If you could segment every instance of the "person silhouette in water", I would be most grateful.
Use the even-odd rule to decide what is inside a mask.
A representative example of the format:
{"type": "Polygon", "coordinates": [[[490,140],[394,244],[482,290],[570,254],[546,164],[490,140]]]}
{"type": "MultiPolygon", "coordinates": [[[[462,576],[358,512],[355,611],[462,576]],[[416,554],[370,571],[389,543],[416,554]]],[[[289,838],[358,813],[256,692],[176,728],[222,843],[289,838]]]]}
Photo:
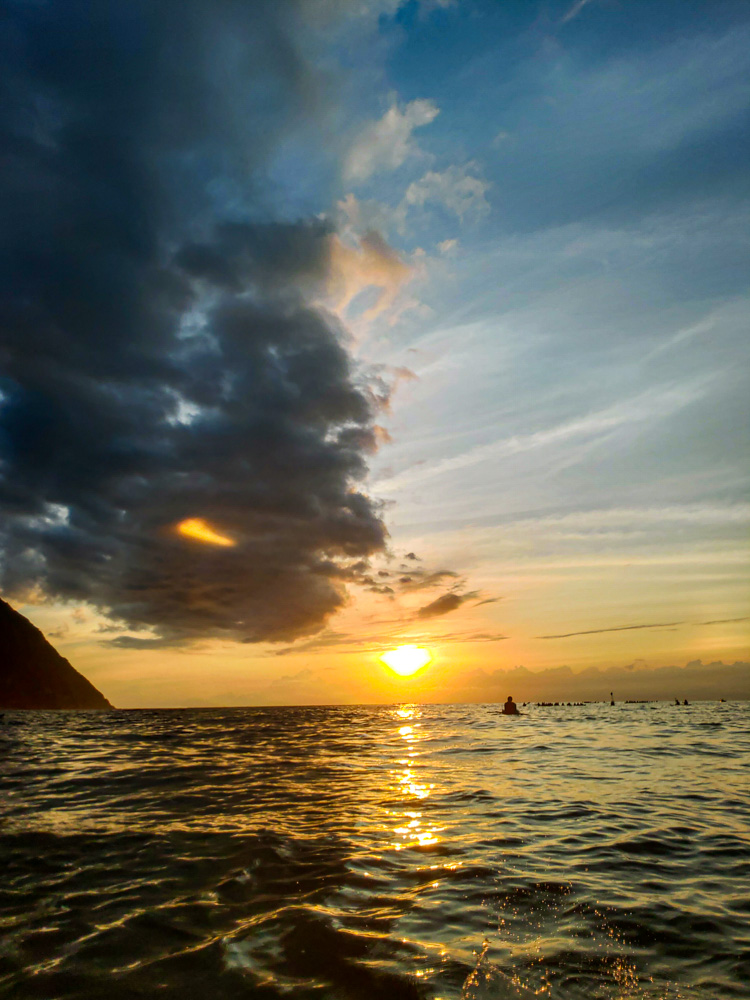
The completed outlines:
{"type": "Polygon", "coordinates": [[[511,715],[520,714],[518,711],[517,706],[513,700],[512,696],[508,696],[507,700],[503,708],[503,713],[511,715]]]}

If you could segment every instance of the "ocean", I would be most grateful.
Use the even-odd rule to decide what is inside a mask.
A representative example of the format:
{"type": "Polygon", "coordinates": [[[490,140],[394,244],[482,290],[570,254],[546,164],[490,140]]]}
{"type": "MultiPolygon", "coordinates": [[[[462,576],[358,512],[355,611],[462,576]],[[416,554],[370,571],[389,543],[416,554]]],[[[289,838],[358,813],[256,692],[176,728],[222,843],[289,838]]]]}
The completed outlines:
{"type": "Polygon", "coordinates": [[[423,998],[613,1000],[617,998],[750,998],[750,703],[700,703],[677,707],[667,703],[528,707],[520,718],[503,717],[497,705],[432,705],[116,711],[111,713],[5,713],[0,728],[0,996],[21,1000],[169,998],[335,998],[339,1000],[423,998]]]}

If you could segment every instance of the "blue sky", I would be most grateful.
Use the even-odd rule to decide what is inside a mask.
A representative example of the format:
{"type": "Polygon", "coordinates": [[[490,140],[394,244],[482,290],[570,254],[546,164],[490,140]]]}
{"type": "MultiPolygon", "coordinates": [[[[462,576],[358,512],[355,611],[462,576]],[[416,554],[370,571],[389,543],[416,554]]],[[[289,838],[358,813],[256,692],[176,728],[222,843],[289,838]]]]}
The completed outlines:
{"type": "Polygon", "coordinates": [[[747,609],[748,430],[747,353],[749,24],[744,5],[590,3],[580,5],[457,3],[433,8],[405,5],[378,24],[384,55],[358,105],[368,119],[353,147],[366,159],[363,168],[343,170],[346,212],[356,226],[378,225],[417,272],[404,291],[405,311],[379,317],[365,336],[363,353],[413,370],[419,379],[401,384],[387,426],[394,440],[374,461],[372,491],[393,500],[388,522],[395,540],[460,570],[503,600],[482,610],[495,626],[532,632],[538,616],[540,635],[679,621],[688,625],[594,636],[550,650],[536,642],[538,662],[607,662],[688,657],[691,647],[739,658],[746,645],[746,621],[703,627],[701,620],[743,617],[747,609]],[[396,156],[390,155],[410,114],[416,123],[396,156]]]}
{"type": "Polygon", "coordinates": [[[406,546],[426,545],[497,584],[509,584],[510,567],[570,563],[573,575],[592,560],[621,566],[608,580],[562,585],[582,592],[578,601],[557,592],[548,614],[586,628],[632,622],[662,608],[678,618],[715,608],[718,616],[741,616],[746,605],[744,553],[747,535],[747,387],[741,362],[747,352],[747,315],[749,26],[744,5],[590,3],[579,5],[458,3],[425,10],[408,4],[378,26],[388,43],[377,92],[362,96],[371,122],[397,109],[403,120],[417,101],[431,106],[409,136],[408,153],[398,165],[373,152],[370,174],[343,178],[349,201],[382,225],[393,245],[416,260],[417,277],[407,291],[417,301],[392,323],[381,317],[371,354],[414,369],[419,381],[404,383],[388,425],[395,442],[375,462],[373,488],[395,499],[390,530],[404,533],[406,546]],[[420,185],[431,197],[404,202],[420,185]],[[643,566],[635,583],[623,567],[643,566]]]}
{"type": "MultiPolygon", "coordinates": [[[[412,551],[426,569],[452,573],[421,593],[377,594],[355,585],[344,609],[307,648],[292,643],[286,652],[305,671],[310,657],[414,640],[429,643],[456,672],[480,663],[531,668],[682,664],[697,657],[728,662],[748,658],[748,321],[750,9],[746,3],[615,0],[493,0],[323,0],[303,6],[286,25],[307,62],[303,101],[287,115],[287,94],[269,85],[253,129],[271,129],[274,137],[248,181],[210,175],[206,189],[215,211],[242,219],[324,219],[336,229],[327,284],[309,292],[319,308],[338,318],[340,337],[363,372],[380,372],[396,386],[389,408],[378,417],[383,445],[369,458],[368,494],[382,502],[394,566],[412,551]],[[449,615],[414,624],[419,604],[440,597],[448,586],[461,599],[449,615]],[[543,636],[593,633],[552,642],[543,636]]],[[[224,700],[277,684],[275,646],[247,649],[257,687],[226,688],[224,700]]],[[[84,626],[69,622],[60,634],[95,671],[102,657],[84,626]]],[[[132,653],[108,651],[122,666],[122,690],[132,690],[132,653]]],[[[227,672],[235,671],[236,651],[226,648],[227,672]]]]}

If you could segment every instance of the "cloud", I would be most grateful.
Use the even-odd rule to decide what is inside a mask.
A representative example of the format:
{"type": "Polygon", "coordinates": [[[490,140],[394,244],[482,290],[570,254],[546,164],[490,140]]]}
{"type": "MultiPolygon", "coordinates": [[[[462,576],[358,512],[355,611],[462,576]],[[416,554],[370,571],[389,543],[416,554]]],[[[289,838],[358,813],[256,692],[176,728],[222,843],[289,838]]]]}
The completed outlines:
{"type": "Polygon", "coordinates": [[[366,323],[393,308],[400,290],[412,278],[413,270],[388,244],[377,231],[369,231],[359,239],[358,245],[352,246],[345,243],[336,235],[331,240],[327,292],[333,301],[335,311],[340,315],[344,314],[357,296],[368,289],[379,289],[375,302],[363,312],[362,318],[366,323]]]}
{"type": "Polygon", "coordinates": [[[554,635],[543,635],[535,637],[542,639],[558,639],[581,635],[587,635],[611,632],[643,629],[664,628],[686,624],[679,620],[678,622],[644,624],[621,626],[560,634],[554,635]]]}
{"type": "Polygon", "coordinates": [[[554,635],[543,635],[535,637],[542,639],[560,639],[575,636],[597,634],[609,632],[632,630],[662,628],[672,628],[678,626],[693,625],[706,626],[720,624],[737,623],[750,620],[746,617],[718,619],[702,622],[677,621],[666,623],[658,623],[617,626],[608,628],[574,632],[554,635]]]}
{"type": "Polygon", "coordinates": [[[699,659],[682,666],[649,667],[643,663],[605,669],[589,668],[576,672],[567,667],[558,667],[535,671],[520,667],[490,671],[479,670],[455,675],[441,688],[440,699],[473,702],[502,701],[511,690],[516,700],[608,700],[612,690],[618,703],[628,699],[673,699],[677,697],[717,699],[721,697],[744,699],[750,698],[750,663],[744,662],[703,664],[699,659]]]}
{"type": "MultiPolygon", "coordinates": [[[[502,216],[505,233],[545,232],[576,222],[599,227],[649,225],[674,210],[681,216],[693,210],[707,226],[707,205],[717,205],[717,216],[725,220],[728,205],[738,207],[747,197],[747,174],[744,165],[747,136],[747,73],[748,27],[745,19],[703,21],[687,10],[679,31],[661,34],[653,20],[654,5],[629,6],[642,38],[650,37],[653,45],[623,45],[600,60],[588,58],[580,47],[552,45],[543,66],[537,57],[528,60],[517,75],[518,98],[503,106],[502,127],[512,134],[513,153],[496,162],[498,188],[502,190],[502,216]]],[[[570,3],[566,22],[571,29],[598,14],[600,5],[570,3]]],[[[628,17],[625,6],[609,5],[613,19],[596,33],[598,37],[614,37],[619,19],[628,17]]],[[[495,80],[488,88],[487,98],[503,92],[495,80]]]]}
{"type": "Polygon", "coordinates": [[[459,594],[452,592],[446,593],[418,610],[417,617],[421,619],[431,618],[443,615],[455,610],[468,600],[478,596],[477,591],[464,594],[459,594]]]}
{"type": "Polygon", "coordinates": [[[580,14],[584,7],[588,5],[592,0],[577,0],[573,4],[561,19],[561,24],[567,23],[575,18],[580,14]]]}
{"type": "MultiPolygon", "coordinates": [[[[336,245],[329,226],[319,221],[273,222],[258,197],[256,181],[281,138],[316,114],[317,81],[297,49],[287,4],[194,0],[128,3],[126,31],[119,7],[73,0],[63,5],[15,5],[0,75],[0,89],[16,94],[0,120],[5,159],[0,231],[3,375],[0,384],[0,585],[9,596],[38,589],[50,598],[93,604],[143,637],[122,635],[119,646],[155,647],[211,636],[247,641],[284,640],[316,632],[346,600],[347,568],[384,549],[386,534],[378,506],[361,491],[367,456],[378,444],[373,420],[380,404],[341,343],[339,325],[312,303],[331,268],[336,245]],[[237,544],[225,547],[196,544],[173,530],[184,519],[202,519],[237,544]]],[[[409,270],[374,235],[344,260],[346,295],[369,275],[387,299],[409,270]]],[[[424,106],[409,112],[414,126],[432,113],[424,106]]]]}
{"type": "Polygon", "coordinates": [[[421,590],[446,584],[451,580],[455,580],[459,579],[459,574],[454,571],[444,569],[435,571],[423,570],[413,567],[408,570],[408,576],[401,577],[399,582],[403,585],[403,589],[408,590],[421,590]]]}
{"type": "MultiPolygon", "coordinates": [[[[313,22],[326,24],[333,19],[370,20],[378,21],[377,18],[394,16],[400,8],[406,4],[409,0],[305,0],[300,6],[301,15],[313,22]]],[[[437,9],[452,7],[458,0],[417,0],[421,16],[437,9]]]]}
{"type": "Polygon", "coordinates": [[[359,19],[376,19],[381,16],[394,14],[405,0],[308,0],[300,6],[302,15],[310,19],[313,23],[320,22],[324,23],[341,17],[359,19]]]}
{"type": "Polygon", "coordinates": [[[395,104],[391,106],[382,118],[367,125],[353,143],[345,160],[343,171],[344,178],[349,181],[364,181],[377,171],[396,169],[417,152],[418,148],[412,134],[415,129],[429,124],[438,116],[439,110],[431,100],[417,99],[400,108],[395,104]]]}
{"type": "MultiPolygon", "coordinates": [[[[522,666],[493,670],[442,670],[439,656],[433,667],[409,681],[410,697],[422,703],[502,703],[510,692],[517,701],[610,701],[610,691],[614,691],[620,713],[649,711],[643,705],[623,706],[625,699],[666,699],[670,705],[654,706],[658,711],[672,715],[674,698],[746,700],[750,697],[750,662],[733,663],[692,661],[684,666],[650,667],[643,661],[602,670],[593,668],[577,671],[565,666],[533,671],[522,666]]],[[[393,691],[383,690],[382,679],[358,671],[357,686],[353,691],[349,671],[330,671],[322,665],[282,676],[283,701],[290,703],[321,703],[337,679],[341,682],[340,693],[342,700],[358,703],[382,703],[394,700],[393,691]]],[[[504,636],[455,634],[438,637],[440,645],[458,642],[499,642],[504,636]]],[[[352,645],[337,652],[358,655],[383,652],[386,647],[376,646],[365,650],[360,646],[352,645]]],[[[268,702],[279,703],[279,686],[275,684],[268,702]]],[[[547,714],[545,709],[528,709],[533,714],[547,714]]],[[[734,706],[729,705],[717,711],[734,711],[734,706]]],[[[413,636],[409,642],[422,642],[413,636]]],[[[577,711],[585,715],[586,708],[577,711]]]]}
{"type": "Polygon", "coordinates": [[[173,634],[162,637],[155,637],[151,638],[134,636],[123,634],[108,640],[103,640],[102,645],[122,649],[155,650],[173,647],[187,641],[186,637],[178,637],[173,634]]]}
{"type": "Polygon", "coordinates": [[[486,197],[490,184],[478,176],[476,164],[470,163],[462,166],[454,165],[441,172],[429,171],[420,179],[411,183],[406,190],[402,204],[407,208],[423,207],[426,203],[436,203],[453,213],[462,221],[468,218],[478,219],[489,213],[490,207],[486,197]]]}
{"type": "Polygon", "coordinates": [[[397,628],[384,632],[380,631],[367,634],[357,633],[343,633],[327,629],[312,638],[275,650],[273,655],[280,656],[302,653],[321,653],[335,648],[338,652],[356,654],[378,653],[401,644],[414,643],[427,644],[434,648],[444,645],[478,643],[493,643],[506,640],[508,636],[499,633],[472,631],[438,633],[430,632],[414,633],[413,622],[401,623],[397,628]]]}
{"type": "Polygon", "coordinates": [[[569,446],[582,441],[586,445],[610,443],[612,434],[636,425],[650,423],[670,416],[705,396],[715,379],[715,375],[707,374],[681,384],[673,383],[653,386],[631,398],[618,401],[601,409],[557,422],[528,434],[518,434],[477,445],[462,452],[419,467],[414,466],[393,478],[381,480],[378,484],[380,491],[401,489],[447,474],[454,475],[457,471],[528,452],[569,446]]]}
{"type": "Polygon", "coordinates": [[[458,244],[458,240],[454,238],[450,239],[446,239],[438,244],[438,249],[441,254],[446,254],[456,249],[458,244]]]}

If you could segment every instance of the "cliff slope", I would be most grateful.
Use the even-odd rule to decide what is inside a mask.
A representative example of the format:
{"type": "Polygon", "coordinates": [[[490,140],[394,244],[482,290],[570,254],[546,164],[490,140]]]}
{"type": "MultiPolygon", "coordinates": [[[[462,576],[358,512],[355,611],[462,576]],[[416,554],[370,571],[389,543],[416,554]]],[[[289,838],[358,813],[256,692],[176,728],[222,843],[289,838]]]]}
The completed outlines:
{"type": "Polygon", "coordinates": [[[0,598],[0,709],[94,709],[105,710],[113,707],[101,693],[81,674],[72,667],[68,660],[62,657],[31,622],[0,598]]]}

